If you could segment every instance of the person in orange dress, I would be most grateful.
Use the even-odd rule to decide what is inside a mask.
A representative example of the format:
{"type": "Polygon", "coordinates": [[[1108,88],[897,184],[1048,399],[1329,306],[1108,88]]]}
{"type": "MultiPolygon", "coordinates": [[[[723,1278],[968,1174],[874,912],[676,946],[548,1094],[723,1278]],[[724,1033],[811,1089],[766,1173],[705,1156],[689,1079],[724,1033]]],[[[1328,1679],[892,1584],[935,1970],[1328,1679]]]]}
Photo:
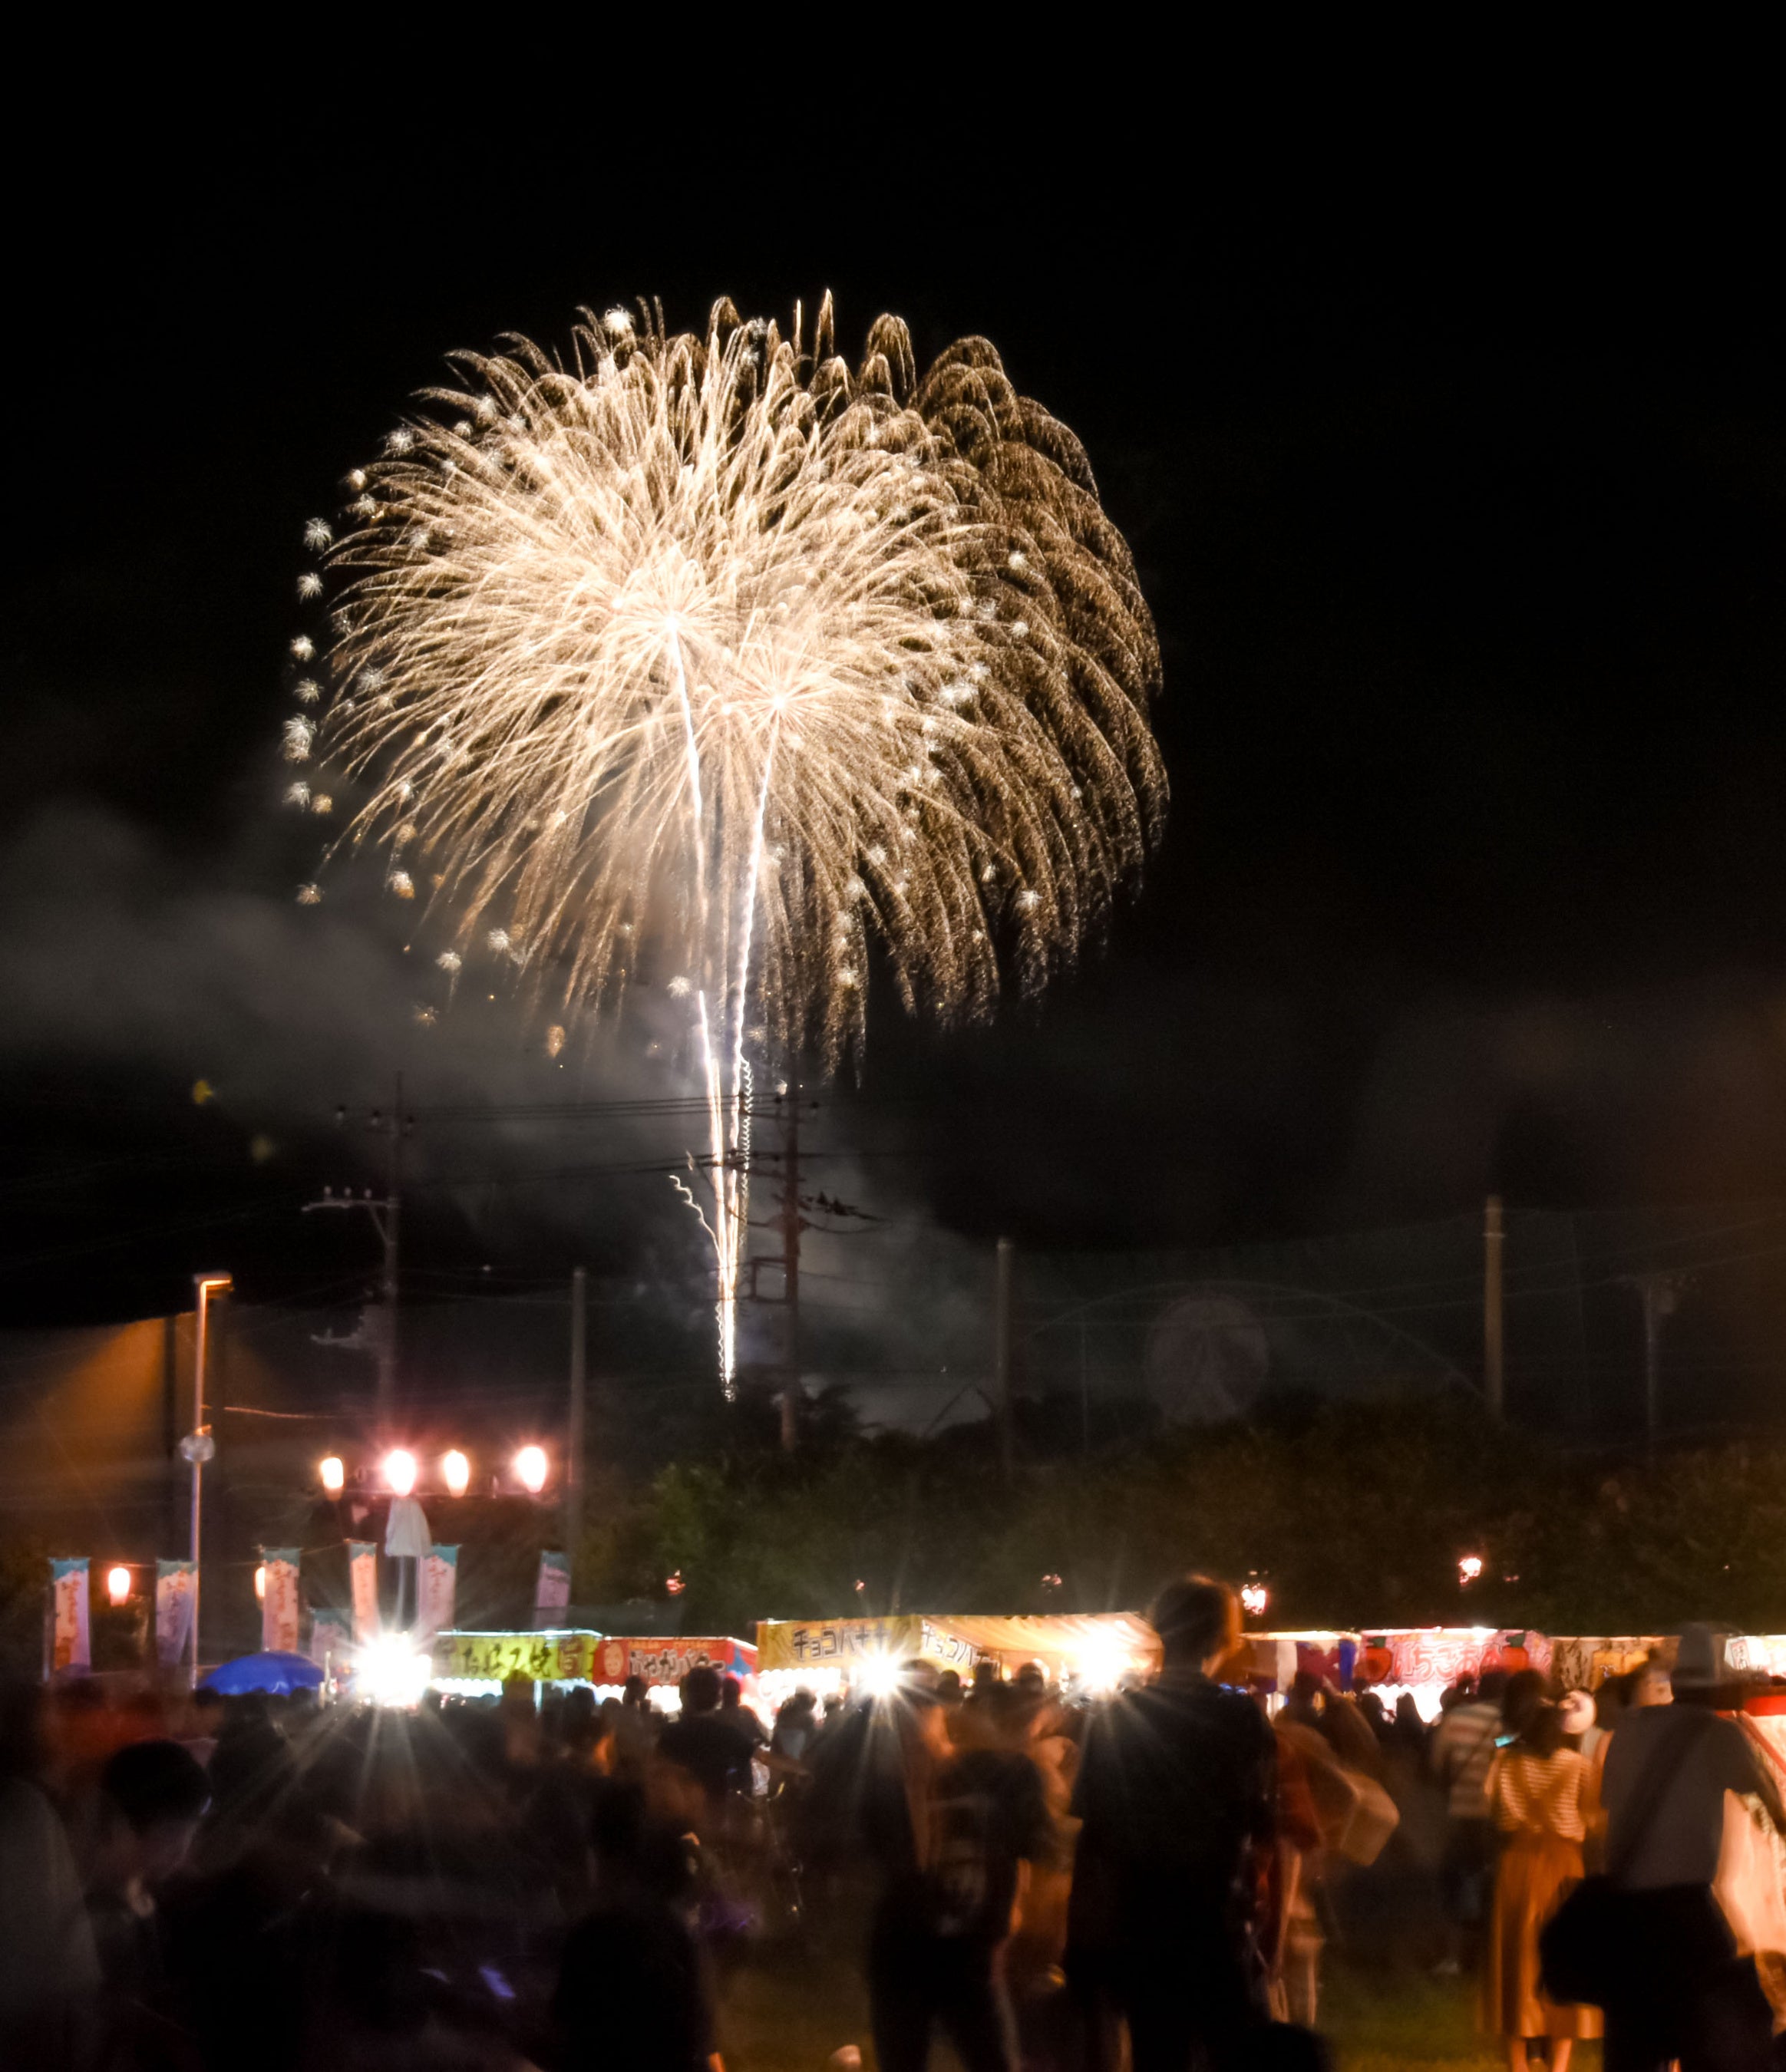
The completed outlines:
{"type": "Polygon", "coordinates": [[[1566,2072],[1574,2041],[1602,2035],[1601,2011],[1590,2006],[1554,2003],[1541,1992],[1538,1942],[1543,1927],[1584,1872],[1582,1844],[1595,1814],[1592,1767],[1578,1752],[1565,1745],[1562,1716],[1537,1692],[1510,1688],[1508,1728],[1516,1737],[1493,1758],[1487,1790],[1492,1813],[1502,1839],[1481,1988],[1482,2026],[1504,2041],[1511,2072],[1528,2072],[1530,2043],[1548,2038],[1550,2072],[1566,2072]]]}

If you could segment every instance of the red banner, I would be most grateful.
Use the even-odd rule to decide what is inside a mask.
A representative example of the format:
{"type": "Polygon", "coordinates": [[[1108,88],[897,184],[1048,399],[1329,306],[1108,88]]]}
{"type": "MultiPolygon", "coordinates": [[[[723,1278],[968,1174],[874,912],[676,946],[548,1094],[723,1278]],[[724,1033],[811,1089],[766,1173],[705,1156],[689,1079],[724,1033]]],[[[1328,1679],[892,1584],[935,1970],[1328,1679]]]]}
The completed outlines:
{"type": "Polygon", "coordinates": [[[676,1686],[692,1667],[706,1665],[743,1679],[755,1674],[756,1650],[747,1643],[722,1636],[681,1638],[606,1636],[595,1641],[590,1679],[599,1684],[619,1684],[634,1675],[653,1686],[676,1686]]]}

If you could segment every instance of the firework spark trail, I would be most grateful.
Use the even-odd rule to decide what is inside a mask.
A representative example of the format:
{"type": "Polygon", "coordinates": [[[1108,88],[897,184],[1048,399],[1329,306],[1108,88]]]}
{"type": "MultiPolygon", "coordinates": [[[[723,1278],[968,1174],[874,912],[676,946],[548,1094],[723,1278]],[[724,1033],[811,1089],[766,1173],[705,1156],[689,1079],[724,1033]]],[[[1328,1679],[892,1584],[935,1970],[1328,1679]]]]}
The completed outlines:
{"type": "Polygon", "coordinates": [[[903,325],[879,319],[854,369],[835,354],[828,298],[809,341],[718,305],[702,336],[586,315],[565,363],[521,340],[500,357],[463,356],[467,380],[393,433],[384,458],[352,475],[344,524],[312,524],[306,539],[340,576],[327,707],[287,722],[286,757],[327,762],[352,811],[344,840],[388,843],[387,884],[402,898],[430,882],[467,946],[477,930],[570,1006],[596,1007],[667,968],[692,999],[706,1103],[723,1378],[732,1383],[751,1050],[833,1065],[862,1043],[869,948],[878,943],[906,1006],[979,1018],[998,997],[1000,955],[1026,989],[1072,959],[1159,826],[1166,785],[1146,718],[1158,648],[1126,546],[1103,512],[1084,451],[1068,429],[1014,390],[986,340],[958,341],[920,380],[903,325]]]}

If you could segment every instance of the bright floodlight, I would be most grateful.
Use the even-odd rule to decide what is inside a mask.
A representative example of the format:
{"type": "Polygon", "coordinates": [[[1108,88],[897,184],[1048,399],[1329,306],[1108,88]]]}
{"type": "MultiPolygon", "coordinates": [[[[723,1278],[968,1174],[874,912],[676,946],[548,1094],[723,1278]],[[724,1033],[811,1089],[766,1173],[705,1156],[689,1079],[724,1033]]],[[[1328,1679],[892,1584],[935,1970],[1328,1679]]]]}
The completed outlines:
{"type": "Polygon", "coordinates": [[[463,1495],[468,1486],[471,1470],[467,1457],[457,1449],[446,1453],[442,1460],[442,1470],[444,1480],[450,1492],[455,1496],[463,1495]]]}
{"type": "Polygon", "coordinates": [[[1107,1691],[1113,1688],[1130,1664],[1127,1653],[1121,1642],[1107,1633],[1094,1633],[1081,1645],[1075,1665],[1084,1684],[1092,1691],[1107,1691]]]}
{"type": "Polygon", "coordinates": [[[319,1480],[325,1491],[331,1495],[340,1494],[344,1486],[345,1473],[344,1462],[340,1457],[332,1455],[324,1458],[319,1465],[319,1480]]]}
{"type": "Polygon", "coordinates": [[[408,1635],[393,1634],[362,1646],[356,1658],[358,1696],[380,1707],[413,1708],[419,1704],[426,1690],[431,1672],[429,1655],[416,1651],[408,1635]]]}
{"type": "Polygon", "coordinates": [[[531,1494],[538,1494],[544,1488],[549,1474],[549,1463],[545,1450],[536,1444],[522,1447],[515,1457],[514,1470],[522,1486],[531,1494]]]}
{"type": "Polygon", "coordinates": [[[414,1491],[418,1478],[418,1466],[414,1455],[405,1449],[393,1449],[385,1457],[382,1470],[387,1486],[393,1494],[400,1497],[407,1497],[414,1491]]]}
{"type": "Polygon", "coordinates": [[[257,1601],[264,1601],[266,1585],[266,1568],[265,1564],[257,1565],[254,1572],[253,1579],[254,1593],[257,1601]]]}
{"type": "Polygon", "coordinates": [[[900,1670],[899,1662],[891,1655],[871,1657],[865,1663],[862,1672],[862,1682],[868,1693],[874,1698],[891,1697],[899,1686],[900,1670]]]}
{"type": "Polygon", "coordinates": [[[107,1577],[107,1587],[110,1601],[115,1605],[121,1605],[127,1601],[131,1591],[131,1577],[129,1568],[117,1564],[109,1570],[107,1577]]]}

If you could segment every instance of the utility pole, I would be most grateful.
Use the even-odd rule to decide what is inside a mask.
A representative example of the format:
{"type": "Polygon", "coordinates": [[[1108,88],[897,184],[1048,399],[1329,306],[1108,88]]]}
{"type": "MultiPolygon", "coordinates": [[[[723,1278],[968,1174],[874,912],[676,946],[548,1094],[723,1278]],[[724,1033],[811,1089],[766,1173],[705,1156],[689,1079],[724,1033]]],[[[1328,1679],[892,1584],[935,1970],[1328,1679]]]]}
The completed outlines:
{"type": "MultiPolygon", "coordinates": [[[[394,1423],[398,1392],[398,1314],[403,1140],[414,1124],[402,1111],[402,1075],[395,1075],[393,1107],[388,1119],[375,1108],[368,1117],[368,1128],[388,1138],[386,1186],[383,1198],[375,1198],[368,1187],[358,1195],[346,1189],[340,1194],[326,1186],[321,1199],[302,1205],[303,1214],[319,1210],[361,1209],[369,1214],[381,1240],[383,1252],[376,1348],[377,1360],[376,1420],[380,1437],[388,1436],[394,1423]]],[[[347,1110],[337,1109],[337,1122],[346,1123],[347,1110]]]]}
{"type": "Polygon", "coordinates": [[[997,1425],[1001,1474],[1008,1483],[1014,1472],[1011,1416],[1011,1368],[1013,1352],[1013,1293],[1014,1243],[1002,1236],[998,1240],[996,1258],[994,1358],[994,1415],[997,1425]]]}
{"type": "Polygon", "coordinates": [[[1662,1321],[1676,1313],[1684,1282],[1681,1276],[1659,1272],[1652,1272],[1628,1277],[1626,1284],[1637,1291],[1643,1305],[1645,1363],[1645,1429],[1647,1452],[1653,1457],[1658,1441],[1660,1420],[1660,1331],[1662,1321]]]}
{"type": "Polygon", "coordinates": [[[1487,1197],[1484,1228],[1484,1399],[1489,1414],[1498,1420],[1505,1416],[1503,1199],[1496,1194],[1487,1197]]]}
{"type": "Polygon", "coordinates": [[[801,1221],[799,1191],[799,1092],[796,1086],[790,1087],[784,1116],[784,1169],[780,1219],[783,1244],[784,1293],[785,1305],[784,1349],[784,1370],[780,1404],[780,1442],[784,1452],[797,1450],[800,1387],[799,1260],[801,1221]]]}
{"type": "Polygon", "coordinates": [[[581,1265],[572,1272],[570,1383],[566,1454],[565,1505],[565,1532],[567,1557],[574,1568],[582,1536],[584,1506],[586,1326],[586,1272],[581,1265]]]}

